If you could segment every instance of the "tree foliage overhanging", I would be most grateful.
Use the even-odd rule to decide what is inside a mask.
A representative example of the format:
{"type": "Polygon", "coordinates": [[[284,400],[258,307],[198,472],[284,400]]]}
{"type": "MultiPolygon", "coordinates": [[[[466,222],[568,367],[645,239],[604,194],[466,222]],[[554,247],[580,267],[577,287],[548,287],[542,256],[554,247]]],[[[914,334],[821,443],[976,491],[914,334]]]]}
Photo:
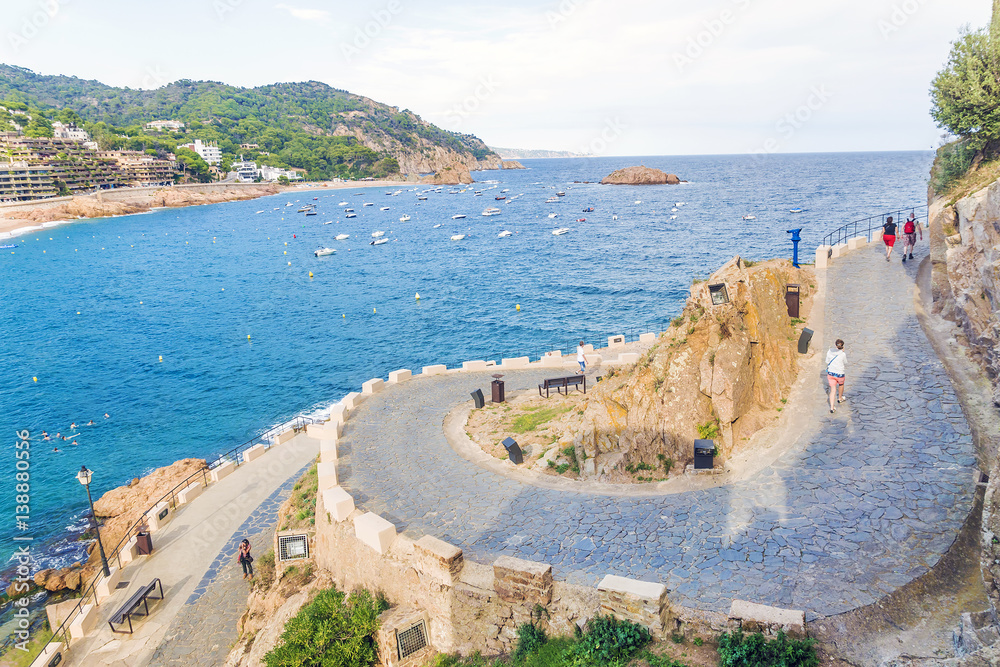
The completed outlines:
{"type": "Polygon", "coordinates": [[[60,113],[87,129],[104,150],[122,148],[160,152],[175,152],[176,146],[198,140],[217,143],[223,152],[223,167],[241,156],[265,165],[305,170],[307,178],[386,176],[399,171],[399,163],[391,153],[422,154],[435,145],[481,159],[493,153],[475,136],[450,132],[426,122],[408,110],[400,110],[318,82],[282,83],[248,89],[215,82],[182,80],[151,90],[120,88],[74,77],[40,75],[26,69],[0,64],[0,101],[27,110],[39,118],[23,130],[30,136],[51,136],[51,120],[59,120],[60,113]],[[184,132],[157,132],[144,129],[144,124],[156,120],[179,120],[186,124],[184,132]],[[354,135],[360,134],[378,149],[369,148],[354,135]],[[258,144],[258,148],[241,148],[241,144],[258,144]]]}
{"type": "Polygon", "coordinates": [[[932,106],[931,115],[939,126],[964,140],[974,149],[984,151],[1000,138],[1000,40],[986,29],[974,31],[965,30],[953,44],[947,65],[934,78],[931,88],[932,106]]]}

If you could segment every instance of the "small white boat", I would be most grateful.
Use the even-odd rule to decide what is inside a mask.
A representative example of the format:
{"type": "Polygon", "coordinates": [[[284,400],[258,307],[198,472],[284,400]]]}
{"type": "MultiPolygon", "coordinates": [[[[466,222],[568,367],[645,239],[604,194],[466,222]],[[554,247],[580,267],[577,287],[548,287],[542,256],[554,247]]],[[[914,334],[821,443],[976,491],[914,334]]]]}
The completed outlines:
{"type": "Polygon", "coordinates": [[[317,257],[327,256],[335,254],[336,250],[331,248],[324,247],[316,250],[313,254],[317,257]]]}
{"type": "Polygon", "coordinates": [[[376,231],[371,234],[372,237],[375,238],[383,237],[386,233],[383,231],[376,231]]]}
{"type": "Polygon", "coordinates": [[[345,201],[343,201],[338,204],[340,206],[348,206],[349,204],[349,202],[345,201]]]}
{"type": "Polygon", "coordinates": [[[567,196],[566,195],[566,193],[561,191],[556,193],[556,196],[561,197],[567,196]]]}
{"type": "Polygon", "coordinates": [[[503,230],[498,234],[498,238],[504,238],[512,236],[512,232],[508,230],[503,230]]]}
{"type": "Polygon", "coordinates": [[[379,238],[370,242],[370,245],[381,245],[387,243],[388,243],[389,239],[385,238],[379,238]]]}
{"type": "Polygon", "coordinates": [[[675,206],[680,207],[686,205],[686,202],[677,202],[676,201],[675,206]]]}
{"type": "Polygon", "coordinates": [[[558,214],[556,213],[551,213],[547,216],[551,219],[552,219],[556,218],[558,214]]]}
{"type": "Polygon", "coordinates": [[[293,203],[290,202],[285,204],[286,207],[293,206],[293,203]]]}
{"type": "Polygon", "coordinates": [[[325,225],[333,224],[334,221],[333,220],[322,223],[325,225]]]}
{"type": "Polygon", "coordinates": [[[422,197],[418,197],[418,201],[427,201],[428,198],[425,196],[420,196],[422,197]]]}
{"type": "Polygon", "coordinates": [[[493,207],[490,207],[483,211],[482,214],[484,216],[493,216],[498,215],[502,213],[501,209],[493,207]]]}
{"type": "Polygon", "coordinates": [[[619,220],[618,219],[618,216],[616,214],[611,218],[615,221],[619,220]]]}
{"type": "Polygon", "coordinates": [[[399,218],[400,222],[404,222],[409,221],[411,220],[411,216],[405,214],[399,218]]]}
{"type": "Polygon", "coordinates": [[[752,214],[742,216],[743,221],[748,221],[757,220],[756,216],[752,214]]]}
{"type": "Polygon", "coordinates": [[[335,237],[335,240],[345,240],[349,238],[351,236],[348,234],[340,234],[335,237]]]}
{"type": "Polygon", "coordinates": [[[452,218],[453,220],[462,219],[466,218],[466,215],[462,214],[455,214],[457,215],[453,215],[452,218]]]}
{"type": "Polygon", "coordinates": [[[356,213],[348,213],[345,217],[349,219],[358,217],[356,213]]]}
{"type": "Polygon", "coordinates": [[[671,212],[677,212],[680,210],[676,207],[673,207],[671,210],[671,212]]]}
{"type": "Polygon", "coordinates": [[[386,206],[387,207],[381,207],[380,211],[386,211],[390,210],[390,207],[386,206]]]}
{"type": "Polygon", "coordinates": [[[440,228],[442,226],[440,223],[433,226],[434,229],[440,228]]]}
{"type": "Polygon", "coordinates": [[[347,213],[354,213],[355,211],[355,209],[351,208],[346,208],[345,211],[347,213]]]}
{"type": "Polygon", "coordinates": [[[261,214],[265,212],[262,210],[260,210],[255,213],[257,214],[261,214]]]}
{"type": "Polygon", "coordinates": [[[671,215],[670,218],[671,220],[675,220],[677,219],[677,215],[671,215]]]}
{"type": "Polygon", "coordinates": [[[562,235],[567,233],[571,230],[568,228],[560,228],[553,230],[551,233],[554,235],[562,235]]]}
{"type": "Polygon", "coordinates": [[[466,238],[466,234],[459,234],[451,236],[451,240],[454,241],[458,241],[462,240],[466,238]]]}
{"type": "Polygon", "coordinates": [[[363,204],[364,207],[374,206],[374,204],[370,202],[368,202],[363,204]]]}
{"type": "Polygon", "coordinates": [[[558,201],[558,198],[554,197],[550,197],[552,198],[547,199],[545,203],[554,203],[558,201]]]}
{"type": "Polygon", "coordinates": [[[633,203],[636,205],[639,205],[643,203],[641,200],[637,200],[633,203]]]}
{"type": "Polygon", "coordinates": [[[799,213],[803,212],[803,209],[799,208],[789,209],[790,214],[791,213],[799,213]]]}

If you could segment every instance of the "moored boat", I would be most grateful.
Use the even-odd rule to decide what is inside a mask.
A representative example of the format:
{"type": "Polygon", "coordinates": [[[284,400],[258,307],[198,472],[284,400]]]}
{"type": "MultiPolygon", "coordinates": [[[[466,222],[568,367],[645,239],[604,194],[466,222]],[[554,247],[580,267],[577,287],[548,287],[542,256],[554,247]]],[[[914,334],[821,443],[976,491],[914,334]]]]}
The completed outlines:
{"type": "Polygon", "coordinates": [[[313,254],[317,257],[327,256],[335,254],[336,250],[328,247],[324,247],[316,250],[313,254]]]}
{"type": "Polygon", "coordinates": [[[560,228],[553,230],[551,233],[554,235],[562,235],[568,233],[569,229],[570,228],[560,228]]]}

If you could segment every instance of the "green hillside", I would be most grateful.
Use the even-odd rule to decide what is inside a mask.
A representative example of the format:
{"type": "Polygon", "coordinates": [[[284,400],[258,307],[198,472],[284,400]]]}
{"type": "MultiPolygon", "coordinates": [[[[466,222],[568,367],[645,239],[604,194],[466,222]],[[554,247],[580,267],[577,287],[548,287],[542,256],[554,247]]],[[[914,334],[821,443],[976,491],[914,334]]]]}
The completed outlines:
{"type": "MultiPolygon", "coordinates": [[[[310,179],[390,175],[399,171],[400,163],[410,158],[430,155],[434,148],[443,148],[466,160],[481,160],[494,155],[479,138],[447,131],[426,122],[408,110],[401,110],[317,82],[283,83],[253,88],[240,88],[216,82],[181,80],[151,91],[120,88],[74,77],[41,75],[25,69],[0,64],[0,104],[19,106],[49,119],[78,117],[104,149],[125,148],[160,152],[173,151],[176,145],[198,140],[217,142],[224,154],[224,164],[240,155],[268,165],[304,169],[310,179]],[[183,133],[144,131],[143,124],[156,120],[181,120],[187,125],[183,133]],[[242,150],[239,144],[259,144],[259,149],[242,150]]],[[[30,131],[45,135],[44,120],[30,131]]]]}

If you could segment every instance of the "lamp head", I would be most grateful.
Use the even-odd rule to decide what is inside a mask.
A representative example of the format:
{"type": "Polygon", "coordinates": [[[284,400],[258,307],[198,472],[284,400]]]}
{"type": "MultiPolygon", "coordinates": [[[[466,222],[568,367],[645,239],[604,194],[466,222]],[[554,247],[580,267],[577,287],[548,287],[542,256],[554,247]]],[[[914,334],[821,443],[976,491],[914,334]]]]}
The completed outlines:
{"type": "Polygon", "coordinates": [[[76,476],[78,480],[82,485],[87,486],[90,484],[92,476],[92,471],[88,470],[84,464],[79,471],[76,476]]]}

